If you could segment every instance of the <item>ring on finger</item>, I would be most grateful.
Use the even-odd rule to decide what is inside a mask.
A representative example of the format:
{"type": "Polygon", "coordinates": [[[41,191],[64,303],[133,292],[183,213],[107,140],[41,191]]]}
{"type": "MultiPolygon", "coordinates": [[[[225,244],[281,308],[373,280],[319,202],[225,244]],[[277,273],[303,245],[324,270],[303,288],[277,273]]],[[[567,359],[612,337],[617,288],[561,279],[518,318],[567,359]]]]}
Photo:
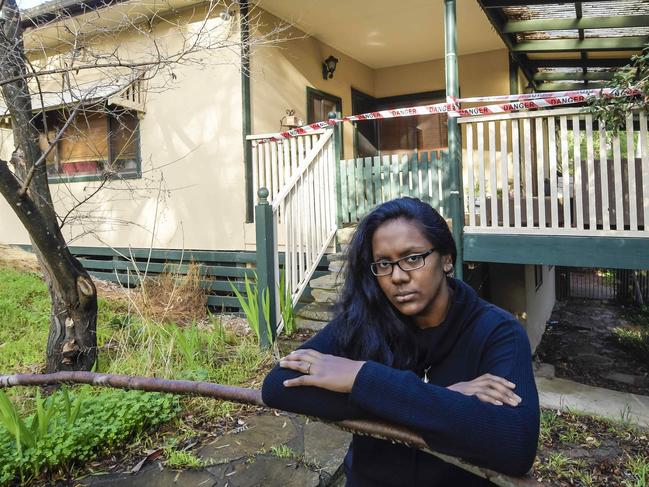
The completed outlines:
{"type": "Polygon", "coordinates": [[[310,372],[312,364],[311,362],[308,362],[308,365],[306,370],[306,374],[309,375],[310,375],[310,372]]]}

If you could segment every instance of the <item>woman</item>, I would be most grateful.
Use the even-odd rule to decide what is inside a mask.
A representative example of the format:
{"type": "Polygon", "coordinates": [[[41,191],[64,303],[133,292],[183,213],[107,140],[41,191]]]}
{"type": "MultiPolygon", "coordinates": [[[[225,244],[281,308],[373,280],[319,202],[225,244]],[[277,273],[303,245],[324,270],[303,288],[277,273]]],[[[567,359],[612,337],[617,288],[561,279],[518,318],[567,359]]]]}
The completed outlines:
{"type": "MultiPolygon", "coordinates": [[[[445,221],[433,208],[415,198],[402,198],[379,205],[359,223],[348,250],[345,281],[334,320],[299,349],[284,357],[265,379],[261,395],[268,406],[333,420],[360,418],[379,419],[398,423],[419,433],[433,450],[463,458],[474,464],[512,475],[522,475],[530,469],[535,458],[539,428],[539,402],[532,371],[530,346],[523,328],[509,313],[480,299],[469,286],[450,277],[456,257],[456,245],[445,221]]],[[[354,436],[345,460],[347,486],[477,486],[493,484],[418,450],[367,437],[354,436]]]]}

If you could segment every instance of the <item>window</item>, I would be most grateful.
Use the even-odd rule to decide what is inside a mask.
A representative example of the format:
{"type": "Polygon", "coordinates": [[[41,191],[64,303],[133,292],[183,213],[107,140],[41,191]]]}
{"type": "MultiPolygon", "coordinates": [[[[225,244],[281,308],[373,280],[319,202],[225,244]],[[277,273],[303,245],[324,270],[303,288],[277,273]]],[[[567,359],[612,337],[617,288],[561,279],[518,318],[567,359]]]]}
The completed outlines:
{"type": "MultiPolygon", "coordinates": [[[[128,178],[141,177],[139,149],[139,120],[136,113],[122,108],[106,108],[101,110],[87,110],[78,112],[46,159],[48,176],[53,183],[61,178],[79,180],[103,179],[105,177],[128,178]]],[[[49,144],[64,125],[70,114],[67,110],[47,111],[46,116],[48,132],[46,137],[41,114],[34,119],[40,126],[41,132],[40,141],[42,150],[46,150],[49,144]]]]}
{"type": "MultiPolygon", "coordinates": [[[[408,153],[414,151],[429,151],[443,149],[448,146],[447,123],[447,114],[431,114],[358,122],[356,124],[356,139],[355,152],[357,157],[408,153]]],[[[353,114],[407,107],[427,105],[444,102],[445,98],[445,91],[427,92],[381,98],[374,98],[356,90],[352,89],[352,104],[353,114]]]]}

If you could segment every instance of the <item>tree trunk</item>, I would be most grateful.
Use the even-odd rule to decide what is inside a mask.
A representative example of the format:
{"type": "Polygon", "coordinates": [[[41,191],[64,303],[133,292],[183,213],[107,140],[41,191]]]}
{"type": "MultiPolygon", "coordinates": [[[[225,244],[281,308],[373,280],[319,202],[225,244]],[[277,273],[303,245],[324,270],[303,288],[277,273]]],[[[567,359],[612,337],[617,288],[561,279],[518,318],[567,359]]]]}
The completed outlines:
{"type": "Polygon", "coordinates": [[[32,122],[34,118],[28,86],[24,77],[27,72],[19,13],[15,0],[5,0],[2,5],[2,13],[0,43],[0,79],[17,79],[2,86],[4,101],[11,115],[14,140],[16,147],[12,161],[14,168],[13,173],[6,161],[0,161],[0,191],[21,221],[29,234],[48,286],[52,302],[50,329],[47,345],[47,372],[62,370],[91,370],[96,360],[96,327],[97,305],[96,289],[91,279],[77,259],[72,256],[59,227],[49,188],[45,161],[38,162],[42,153],[38,143],[38,131],[32,122]]]}

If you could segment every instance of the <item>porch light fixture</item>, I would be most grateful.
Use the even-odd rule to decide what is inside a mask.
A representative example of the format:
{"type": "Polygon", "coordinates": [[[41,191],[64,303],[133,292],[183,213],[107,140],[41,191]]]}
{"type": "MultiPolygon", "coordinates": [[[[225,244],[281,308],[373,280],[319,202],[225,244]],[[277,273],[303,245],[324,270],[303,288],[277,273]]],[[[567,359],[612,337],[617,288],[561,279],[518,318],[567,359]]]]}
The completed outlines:
{"type": "Polygon", "coordinates": [[[338,59],[331,55],[323,61],[322,66],[322,71],[323,79],[327,80],[333,78],[334,73],[338,62],[338,59]]]}

